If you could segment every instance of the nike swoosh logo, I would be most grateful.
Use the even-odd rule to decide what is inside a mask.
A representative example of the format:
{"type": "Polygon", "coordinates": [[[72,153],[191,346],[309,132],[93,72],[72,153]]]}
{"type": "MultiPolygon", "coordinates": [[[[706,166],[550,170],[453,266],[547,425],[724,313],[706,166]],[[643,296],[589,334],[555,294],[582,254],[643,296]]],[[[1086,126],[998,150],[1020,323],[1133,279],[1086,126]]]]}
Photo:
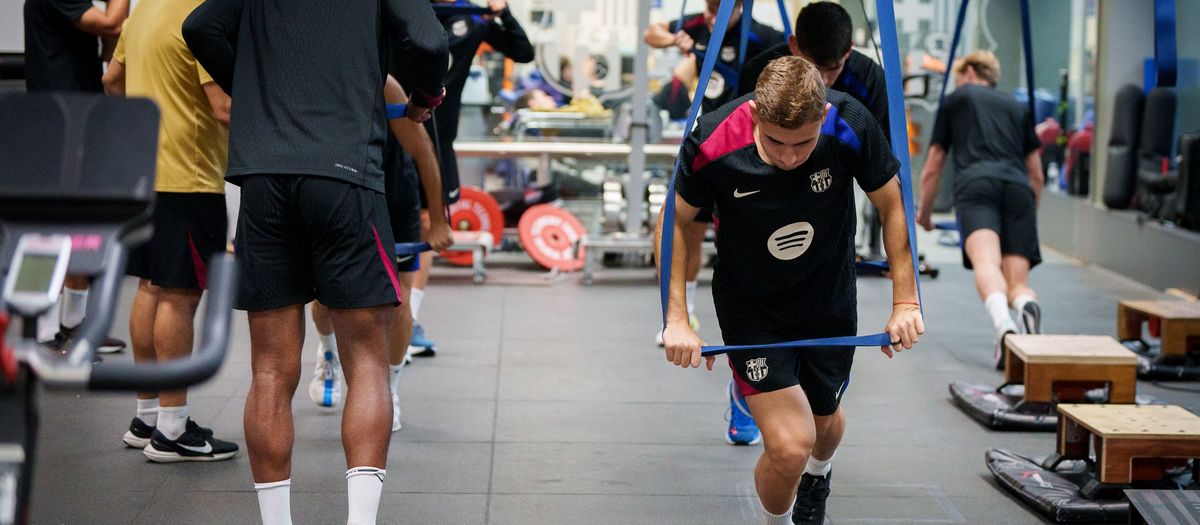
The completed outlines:
{"type": "Polygon", "coordinates": [[[449,192],[448,196],[451,198],[456,198],[459,194],[460,190],[456,189],[450,192],[449,192]]]}
{"type": "Polygon", "coordinates": [[[208,454],[212,452],[212,447],[211,443],[205,442],[205,445],[202,447],[194,447],[182,444],[177,445],[181,447],[192,452],[203,454],[208,454]]]}
{"type": "Polygon", "coordinates": [[[733,194],[735,198],[741,198],[755,194],[760,192],[762,190],[758,190],[747,192],[739,192],[736,188],[733,194]]]}

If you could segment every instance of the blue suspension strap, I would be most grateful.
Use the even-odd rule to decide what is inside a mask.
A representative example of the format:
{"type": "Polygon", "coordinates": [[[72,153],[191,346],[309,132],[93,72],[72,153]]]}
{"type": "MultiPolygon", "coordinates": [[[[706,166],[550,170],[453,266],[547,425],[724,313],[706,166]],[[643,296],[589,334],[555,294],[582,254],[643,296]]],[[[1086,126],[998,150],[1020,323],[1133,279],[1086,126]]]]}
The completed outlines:
{"type": "Polygon", "coordinates": [[[962,0],[958,12],[955,29],[952,39],[946,64],[946,69],[943,80],[939,97],[939,109],[943,102],[948,88],[955,58],[965,21],[969,0],[962,0]]]}
{"type": "Polygon", "coordinates": [[[777,0],[778,7],[784,30],[784,34],[785,40],[792,35],[792,28],[791,24],[785,3],[785,0],[777,0]]]}
{"type": "Polygon", "coordinates": [[[1023,47],[1028,98],[1028,106],[1030,118],[1036,123],[1037,114],[1036,110],[1035,87],[1032,44],[1031,35],[1030,9],[1029,0],[1021,0],[1020,4],[1022,24],[1023,40],[1023,47]]]}
{"type": "Polygon", "coordinates": [[[1156,86],[1175,87],[1177,79],[1176,24],[1175,0],[1155,0],[1154,8],[1155,22],[1155,66],[1157,73],[1156,86]]]}
{"type": "MultiPolygon", "coordinates": [[[[892,148],[901,165],[899,176],[907,221],[910,248],[919,301],[921,297],[920,281],[916,271],[919,266],[916,236],[915,214],[905,120],[898,45],[894,8],[887,0],[878,2],[881,37],[884,56],[884,65],[889,103],[889,119],[893,141],[892,148]]],[[[664,205],[664,220],[661,237],[660,254],[660,301],[665,326],[667,316],[673,255],[675,208],[675,179],[679,172],[683,154],[681,145],[672,176],[669,180],[668,191],[664,205]]],[[[882,347],[891,344],[890,336],[884,332],[870,335],[816,339],[758,345],[708,346],[702,347],[702,355],[709,356],[740,350],[763,348],[795,348],[819,346],[855,346],[882,347]]],[[[714,26],[712,41],[719,46],[723,40],[733,6],[733,0],[722,0],[714,26]]],[[[696,93],[704,91],[715,62],[715,55],[705,57],[696,93]]],[[[684,141],[690,135],[700,108],[700,97],[694,96],[684,131],[684,141]]]]}

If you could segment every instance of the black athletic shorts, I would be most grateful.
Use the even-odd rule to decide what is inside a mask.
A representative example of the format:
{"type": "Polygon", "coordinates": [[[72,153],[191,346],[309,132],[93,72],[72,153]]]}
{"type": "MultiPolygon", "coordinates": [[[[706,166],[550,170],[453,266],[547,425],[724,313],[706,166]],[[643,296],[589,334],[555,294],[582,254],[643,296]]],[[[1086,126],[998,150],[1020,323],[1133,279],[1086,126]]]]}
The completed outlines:
{"type": "MultiPolygon", "coordinates": [[[[826,416],[835,413],[849,384],[855,347],[816,347],[734,351],[726,355],[740,393],[745,396],[774,391],[798,385],[803,389],[815,416],[826,416]]],[[[723,339],[726,345],[758,345],[808,339],[856,335],[857,316],[856,310],[818,320],[811,319],[814,313],[824,311],[817,305],[754,304],[724,290],[718,278],[713,280],[713,295],[723,339]]]]}
{"type": "Polygon", "coordinates": [[[955,206],[963,248],[962,257],[964,268],[973,269],[965,251],[966,240],[973,232],[983,229],[994,231],[999,235],[1002,255],[1020,255],[1028,259],[1031,268],[1042,262],[1037,232],[1037,212],[1033,190],[1026,184],[995,178],[981,178],[964,182],[955,192],[955,206]]]}
{"type": "Polygon", "coordinates": [[[158,192],[153,212],[153,235],[149,241],[131,251],[127,267],[127,274],[147,280],[160,287],[199,290],[207,289],[207,264],[211,255],[226,250],[227,220],[225,198],[224,194],[200,193],[172,193],[158,192]]]}
{"type": "MultiPolygon", "coordinates": [[[[438,154],[439,166],[441,174],[443,195],[447,206],[456,202],[460,199],[460,181],[456,154],[454,150],[452,141],[435,143],[435,148],[438,148],[438,154]]],[[[419,191],[421,209],[428,209],[428,205],[423,188],[419,191]]],[[[433,119],[429,119],[426,123],[428,132],[433,119]]],[[[430,136],[434,136],[430,130],[430,136]]]]}
{"type": "Polygon", "coordinates": [[[394,243],[384,195],[360,186],[325,177],[294,175],[251,175],[243,179],[235,248],[241,271],[237,309],[259,311],[319,300],[330,308],[347,309],[400,304],[400,292],[393,259],[394,243]]]}
{"type": "MultiPolygon", "coordinates": [[[[421,232],[419,187],[419,177],[411,157],[404,152],[390,135],[384,154],[383,171],[385,175],[385,193],[390,221],[396,243],[411,243],[420,242],[421,232]]],[[[419,269],[419,258],[414,255],[396,255],[397,272],[412,272],[419,269]]]]}

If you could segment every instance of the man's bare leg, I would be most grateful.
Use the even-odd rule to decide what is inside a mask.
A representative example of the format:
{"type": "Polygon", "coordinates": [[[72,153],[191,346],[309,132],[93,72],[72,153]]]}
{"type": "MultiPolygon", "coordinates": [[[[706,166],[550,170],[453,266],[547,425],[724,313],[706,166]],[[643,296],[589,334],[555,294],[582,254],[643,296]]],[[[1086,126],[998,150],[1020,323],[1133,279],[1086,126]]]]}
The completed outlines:
{"type": "Polygon", "coordinates": [[[290,479],[294,428],[291,404],[300,376],[300,359],[304,338],[304,318],[303,305],[298,304],[271,310],[248,313],[251,342],[252,383],[247,397],[244,414],[245,435],[252,473],[256,483],[272,483],[290,479]]]}
{"type": "Polygon", "coordinates": [[[815,424],[807,398],[799,385],[775,391],[749,396],[746,400],[755,417],[763,436],[764,450],[755,468],[755,483],[760,500],[765,511],[773,515],[783,515],[791,512],[799,482],[817,439],[815,424]]]}

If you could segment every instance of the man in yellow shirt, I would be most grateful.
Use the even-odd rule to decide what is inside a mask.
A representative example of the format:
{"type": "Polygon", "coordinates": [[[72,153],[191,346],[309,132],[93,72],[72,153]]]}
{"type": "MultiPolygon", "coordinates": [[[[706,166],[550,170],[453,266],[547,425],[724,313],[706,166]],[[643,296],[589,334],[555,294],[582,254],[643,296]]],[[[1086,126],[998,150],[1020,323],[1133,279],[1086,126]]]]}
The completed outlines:
{"type": "MultiPolygon", "coordinates": [[[[181,37],[182,22],[202,0],[157,0],[140,4],[129,17],[103,82],[109,94],[152,98],[162,112],[158,150],[153,237],[130,255],[128,273],[141,279],[130,316],[130,332],[135,361],[166,361],[188,356],[193,350],[193,321],[207,278],[206,262],[213,253],[225,250],[227,225],[223,175],[226,169],[230,99],[198,63],[181,37]]],[[[213,433],[188,418],[187,390],[138,393],[137,413],[123,439],[128,446],[141,449],[148,459],[156,462],[213,461],[228,459],[238,454],[238,445],[213,438],[213,433]]]]}

